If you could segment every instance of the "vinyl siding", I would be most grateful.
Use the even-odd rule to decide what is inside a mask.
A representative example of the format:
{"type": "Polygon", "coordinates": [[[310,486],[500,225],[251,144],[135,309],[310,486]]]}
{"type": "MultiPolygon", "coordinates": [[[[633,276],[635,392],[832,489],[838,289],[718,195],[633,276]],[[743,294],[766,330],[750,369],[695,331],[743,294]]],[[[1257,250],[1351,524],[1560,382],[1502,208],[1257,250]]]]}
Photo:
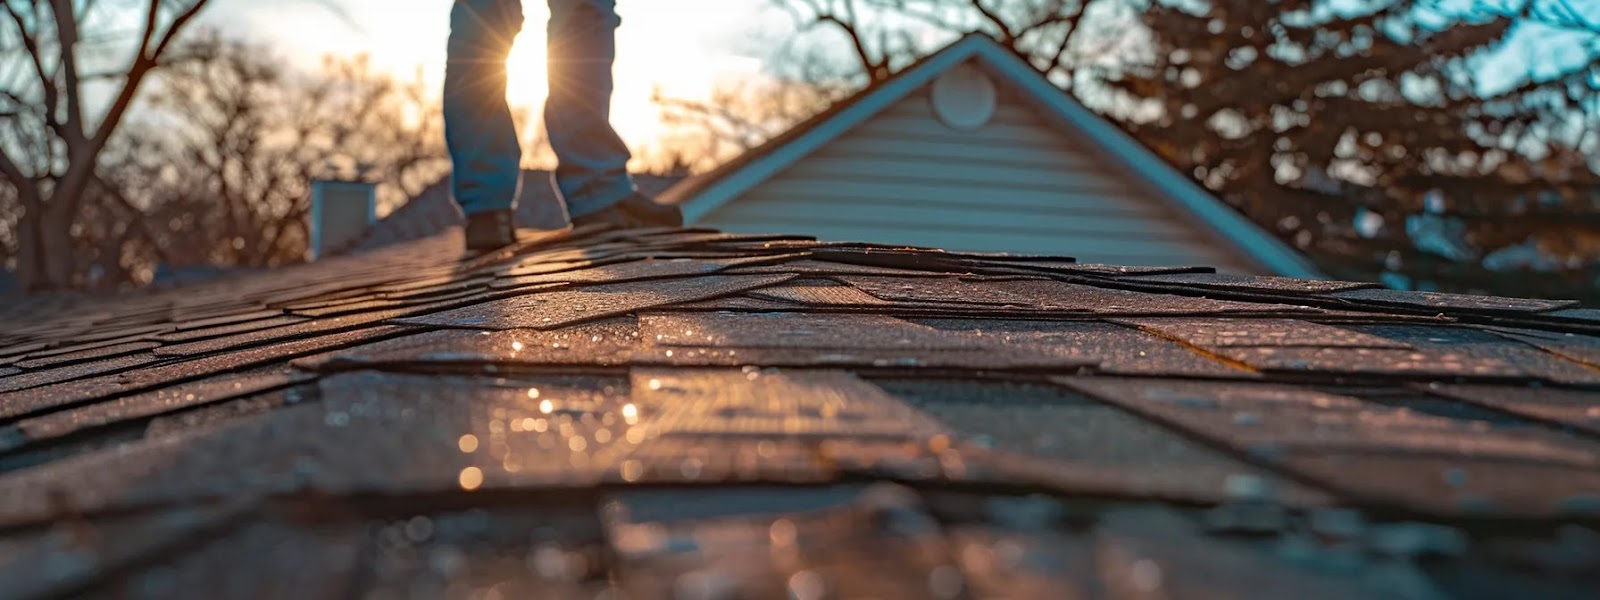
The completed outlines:
{"type": "Polygon", "coordinates": [[[1136,265],[1207,265],[1231,272],[1262,272],[1253,262],[1216,238],[1208,228],[1190,222],[1179,210],[1152,196],[1131,174],[1115,169],[1038,115],[1029,105],[1003,90],[995,118],[974,132],[948,128],[935,116],[924,88],[705,216],[696,224],[736,232],[779,231],[810,234],[824,240],[858,241],[940,247],[956,250],[993,251],[1074,256],[1085,262],[1136,265]]]}

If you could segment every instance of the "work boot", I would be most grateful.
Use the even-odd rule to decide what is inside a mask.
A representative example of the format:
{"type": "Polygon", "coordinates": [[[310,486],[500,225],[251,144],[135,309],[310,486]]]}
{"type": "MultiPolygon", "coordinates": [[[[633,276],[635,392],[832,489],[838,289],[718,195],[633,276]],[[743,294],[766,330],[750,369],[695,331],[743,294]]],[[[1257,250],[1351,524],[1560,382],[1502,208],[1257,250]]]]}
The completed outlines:
{"type": "Polygon", "coordinates": [[[464,231],[465,246],[470,253],[486,253],[512,245],[517,241],[516,237],[513,211],[508,209],[486,211],[468,215],[464,231]]]}
{"type": "Polygon", "coordinates": [[[593,213],[572,219],[573,227],[602,224],[625,229],[656,227],[681,227],[683,222],[680,209],[676,206],[659,204],[648,196],[635,192],[614,205],[593,213]]]}

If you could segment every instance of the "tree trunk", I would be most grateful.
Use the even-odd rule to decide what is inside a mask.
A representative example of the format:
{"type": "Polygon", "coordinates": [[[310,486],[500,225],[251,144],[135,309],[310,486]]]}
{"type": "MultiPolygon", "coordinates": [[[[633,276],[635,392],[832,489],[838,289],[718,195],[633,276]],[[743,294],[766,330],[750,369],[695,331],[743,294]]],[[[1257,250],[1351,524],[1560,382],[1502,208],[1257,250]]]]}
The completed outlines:
{"type": "Polygon", "coordinates": [[[42,289],[58,290],[70,287],[73,282],[75,255],[71,227],[73,213],[67,212],[46,211],[39,232],[39,246],[41,254],[37,263],[42,266],[42,289]]]}
{"type": "Polygon", "coordinates": [[[19,226],[17,274],[23,290],[31,292],[45,289],[42,259],[42,243],[39,238],[41,221],[37,205],[29,206],[25,201],[23,217],[19,226]]]}

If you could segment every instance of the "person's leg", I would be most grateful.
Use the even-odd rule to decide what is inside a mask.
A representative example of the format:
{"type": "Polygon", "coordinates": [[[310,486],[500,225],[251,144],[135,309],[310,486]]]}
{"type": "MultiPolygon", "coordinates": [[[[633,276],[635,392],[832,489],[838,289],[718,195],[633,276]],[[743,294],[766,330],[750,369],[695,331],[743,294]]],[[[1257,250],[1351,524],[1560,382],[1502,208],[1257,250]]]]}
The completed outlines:
{"type": "Polygon", "coordinates": [[[549,0],[550,16],[548,28],[548,66],[549,94],[545,110],[545,124],[558,164],[554,177],[556,188],[565,202],[570,217],[578,218],[607,209],[634,194],[635,188],[625,166],[631,157],[627,147],[612,127],[609,119],[615,51],[615,29],[621,24],[613,0],[549,0]]]}
{"type": "Polygon", "coordinates": [[[520,177],[520,146],[506,98],[506,61],[514,39],[523,26],[522,0],[456,0],[452,11],[443,97],[444,124],[448,150],[453,163],[452,194],[467,216],[512,209],[517,196],[520,177]]]}

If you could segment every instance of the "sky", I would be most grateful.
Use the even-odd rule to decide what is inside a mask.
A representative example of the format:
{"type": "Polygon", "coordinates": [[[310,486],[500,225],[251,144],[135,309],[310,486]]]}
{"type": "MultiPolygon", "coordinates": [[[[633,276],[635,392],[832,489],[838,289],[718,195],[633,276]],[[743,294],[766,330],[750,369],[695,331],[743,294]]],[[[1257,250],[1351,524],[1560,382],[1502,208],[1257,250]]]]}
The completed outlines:
{"type": "MultiPolygon", "coordinates": [[[[656,89],[680,98],[703,98],[717,80],[758,76],[762,71],[763,58],[772,50],[768,40],[786,38],[792,30],[788,15],[771,9],[768,0],[620,0],[622,23],[617,35],[619,45],[613,106],[613,123],[630,144],[645,144],[663,131],[658,108],[650,100],[656,89]]],[[[269,44],[295,63],[313,69],[325,54],[368,53],[377,67],[408,75],[418,68],[433,86],[442,81],[451,1],[443,0],[212,0],[201,21],[229,35],[269,44]]],[[[544,57],[546,0],[523,0],[527,20],[509,62],[509,99],[517,108],[539,109],[546,93],[544,57]]]]}
{"type": "MultiPolygon", "coordinates": [[[[656,90],[681,98],[705,98],[716,81],[759,77],[765,60],[795,32],[788,14],[773,7],[771,0],[618,0],[621,24],[612,120],[619,131],[635,148],[652,143],[666,128],[651,98],[656,90]]],[[[451,0],[212,0],[201,21],[228,34],[268,44],[299,65],[314,69],[325,54],[369,54],[377,67],[410,76],[418,67],[431,86],[441,83],[451,0]]],[[[1534,26],[1514,34],[1505,53],[1484,63],[1480,85],[1490,93],[1514,85],[1530,75],[1546,76],[1582,60],[1581,36],[1534,26]]],[[[523,0],[527,21],[509,63],[509,99],[518,109],[539,110],[546,92],[544,60],[546,0],[523,0]]],[[[1562,0],[1600,20],[1600,0],[1562,0]]],[[[1453,14],[1474,0],[1435,0],[1435,5],[1453,14]]]]}

